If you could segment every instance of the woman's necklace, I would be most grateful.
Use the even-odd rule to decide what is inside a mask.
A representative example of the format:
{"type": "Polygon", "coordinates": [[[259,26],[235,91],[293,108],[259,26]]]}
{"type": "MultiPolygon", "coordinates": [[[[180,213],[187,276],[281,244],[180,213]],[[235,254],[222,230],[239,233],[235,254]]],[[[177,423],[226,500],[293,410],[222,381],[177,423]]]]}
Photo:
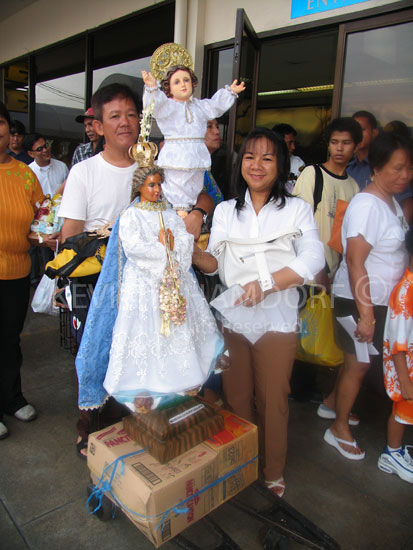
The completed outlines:
{"type": "Polygon", "coordinates": [[[137,208],[148,211],[156,211],[154,212],[165,211],[167,208],[167,202],[163,200],[161,201],[154,202],[148,201],[142,201],[136,202],[134,206],[137,208]]]}

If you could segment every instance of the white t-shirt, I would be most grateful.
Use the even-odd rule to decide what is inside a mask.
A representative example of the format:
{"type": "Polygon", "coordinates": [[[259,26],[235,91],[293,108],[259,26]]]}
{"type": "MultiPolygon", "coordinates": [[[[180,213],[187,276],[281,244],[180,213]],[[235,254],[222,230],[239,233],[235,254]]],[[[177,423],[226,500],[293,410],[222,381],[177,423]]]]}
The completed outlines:
{"type": "Polygon", "coordinates": [[[387,305],[392,290],[402,277],[408,262],[408,256],[404,243],[405,236],[408,226],[398,202],[393,197],[393,201],[397,214],[396,216],[387,204],[378,197],[370,193],[363,192],[354,197],[347,208],[342,226],[343,259],[336,274],[332,290],[333,294],[339,297],[353,299],[346,260],[347,239],[361,235],[372,247],[365,263],[365,267],[369,276],[371,300],[374,305],[387,305]]]}
{"type": "Polygon", "coordinates": [[[300,168],[304,166],[305,166],[305,164],[303,160],[300,157],[293,155],[290,158],[290,172],[294,174],[296,178],[297,179],[301,173],[300,168]]]}
{"type": "MultiPolygon", "coordinates": [[[[257,215],[252,204],[248,189],[245,198],[245,205],[238,215],[235,199],[219,203],[215,209],[209,242],[208,251],[212,253],[220,242],[232,238],[255,238],[264,237],[284,228],[295,228],[301,230],[302,236],[294,241],[296,256],[288,266],[306,281],[311,279],[321,270],[325,263],[322,243],[319,239],[316,225],[310,206],[299,198],[287,198],[284,208],[279,209],[274,201],[264,205],[257,215]]],[[[298,294],[296,287],[269,294],[263,301],[251,308],[245,308],[245,316],[249,317],[248,323],[236,327],[224,321],[224,326],[248,336],[251,341],[255,341],[267,331],[290,332],[297,331],[298,312],[297,314],[298,294]],[[251,339],[251,331],[256,335],[251,339]]]]}
{"type": "Polygon", "coordinates": [[[121,211],[129,205],[133,173],[137,166],[135,163],[127,167],[117,167],[104,160],[100,153],[73,166],[68,177],[59,213],[59,217],[85,221],[84,231],[89,231],[113,221],[121,211]]]}
{"type": "Polygon", "coordinates": [[[36,175],[41,185],[44,195],[48,194],[52,197],[54,196],[58,188],[66,178],[69,171],[65,163],[61,161],[51,158],[49,166],[41,167],[34,161],[28,165],[36,175]]]}

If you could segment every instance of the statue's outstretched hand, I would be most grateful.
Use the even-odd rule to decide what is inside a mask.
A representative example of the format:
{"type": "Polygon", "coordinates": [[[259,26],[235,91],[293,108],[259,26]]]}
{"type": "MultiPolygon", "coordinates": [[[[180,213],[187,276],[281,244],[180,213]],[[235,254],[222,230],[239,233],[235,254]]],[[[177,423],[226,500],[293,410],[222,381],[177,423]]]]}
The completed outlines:
{"type": "Polygon", "coordinates": [[[237,94],[238,94],[244,91],[245,89],[245,84],[246,83],[242,82],[238,85],[237,84],[237,80],[234,80],[230,87],[233,92],[237,94]]]}
{"type": "Polygon", "coordinates": [[[145,84],[148,88],[153,88],[157,86],[157,83],[155,78],[150,71],[148,74],[148,72],[143,70],[142,73],[142,77],[145,84]]]}

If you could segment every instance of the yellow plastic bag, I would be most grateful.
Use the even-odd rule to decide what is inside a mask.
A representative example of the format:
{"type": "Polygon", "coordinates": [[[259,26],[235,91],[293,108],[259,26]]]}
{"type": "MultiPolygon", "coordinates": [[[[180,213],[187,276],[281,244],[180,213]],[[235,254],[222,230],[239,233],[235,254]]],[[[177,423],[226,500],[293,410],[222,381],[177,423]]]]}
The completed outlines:
{"type": "Polygon", "coordinates": [[[332,367],[337,366],[343,363],[343,352],[336,346],[334,338],[333,315],[330,297],[323,291],[316,295],[311,295],[307,300],[305,308],[300,313],[300,332],[296,358],[301,361],[309,363],[332,367]]]}

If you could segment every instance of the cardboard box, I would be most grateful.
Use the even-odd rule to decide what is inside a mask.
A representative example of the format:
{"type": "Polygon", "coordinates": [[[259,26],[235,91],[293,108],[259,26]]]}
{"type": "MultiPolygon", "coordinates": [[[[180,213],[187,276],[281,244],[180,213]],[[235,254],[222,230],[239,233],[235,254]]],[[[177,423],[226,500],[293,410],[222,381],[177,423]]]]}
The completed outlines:
{"type": "Polygon", "coordinates": [[[165,464],[161,464],[128,436],[120,423],[90,435],[88,447],[88,466],[91,471],[93,479],[100,478],[107,467],[102,480],[111,482],[112,495],[124,512],[145,536],[157,547],[182,531],[255,481],[258,474],[258,447],[256,426],[226,411],[218,411],[224,417],[225,429],[212,438],[200,444],[165,464]]]}

